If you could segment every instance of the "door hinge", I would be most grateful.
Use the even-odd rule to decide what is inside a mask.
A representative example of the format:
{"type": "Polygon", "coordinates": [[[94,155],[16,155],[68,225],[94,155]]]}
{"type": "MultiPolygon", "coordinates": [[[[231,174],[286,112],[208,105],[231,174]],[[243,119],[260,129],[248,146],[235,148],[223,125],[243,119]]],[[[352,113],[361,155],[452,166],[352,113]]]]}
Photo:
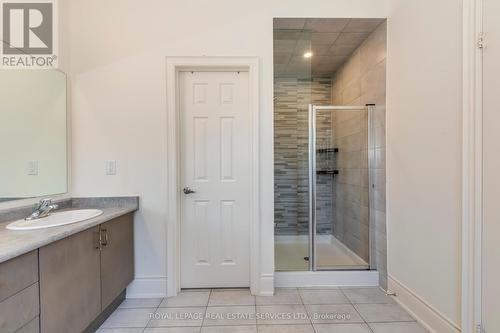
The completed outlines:
{"type": "Polygon", "coordinates": [[[484,47],[484,36],[483,32],[480,32],[478,36],[478,40],[477,45],[479,49],[483,49],[484,47]]]}
{"type": "Polygon", "coordinates": [[[483,325],[481,324],[477,324],[476,327],[476,333],[486,333],[483,325]]]}

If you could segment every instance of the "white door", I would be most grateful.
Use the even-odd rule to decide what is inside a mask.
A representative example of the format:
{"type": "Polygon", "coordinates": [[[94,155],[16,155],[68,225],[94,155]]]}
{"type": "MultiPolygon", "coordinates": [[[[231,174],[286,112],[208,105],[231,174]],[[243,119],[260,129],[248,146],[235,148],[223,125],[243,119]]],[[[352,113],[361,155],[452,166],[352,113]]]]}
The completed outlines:
{"type": "Polygon", "coordinates": [[[500,82],[500,24],[498,20],[498,13],[500,13],[500,2],[496,0],[484,0],[484,26],[485,40],[483,73],[484,77],[483,124],[483,177],[483,216],[484,220],[483,241],[483,314],[485,333],[491,333],[500,332],[500,96],[499,92],[500,82]]]}
{"type": "Polygon", "coordinates": [[[249,104],[249,77],[247,72],[181,72],[180,76],[181,174],[182,215],[181,220],[181,288],[224,287],[248,287],[250,283],[250,233],[249,222],[250,208],[251,122],[249,104]],[[189,194],[188,188],[195,192],[189,194]]]}

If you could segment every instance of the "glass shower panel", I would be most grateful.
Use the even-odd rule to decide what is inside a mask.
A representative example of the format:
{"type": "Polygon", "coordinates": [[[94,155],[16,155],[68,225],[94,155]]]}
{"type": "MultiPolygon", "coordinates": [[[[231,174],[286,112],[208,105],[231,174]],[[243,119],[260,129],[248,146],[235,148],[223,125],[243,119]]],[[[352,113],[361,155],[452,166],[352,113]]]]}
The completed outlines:
{"type": "Polygon", "coordinates": [[[339,270],[368,269],[370,260],[369,195],[368,137],[369,133],[368,109],[364,107],[358,109],[338,106],[331,109],[325,109],[317,108],[315,113],[313,138],[315,155],[313,168],[311,177],[315,177],[314,196],[315,203],[314,207],[315,211],[314,224],[315,229],[314,242],[314,270],[339,270]]]}
{"type": "Polygon", "coordinates": [[[312,101],[312,83],[311,58],[306,55],[311,51],[311,32],[303,29],[276,28],[292,26],[286,19],[274,19],[274,123],[275,213],[275,271],[294,271],[309,270],[313,267],[309,261],[310,244],[309,211],[309,174],[308,170],[309,150],[309,135],[308,106],[312,101]]]}

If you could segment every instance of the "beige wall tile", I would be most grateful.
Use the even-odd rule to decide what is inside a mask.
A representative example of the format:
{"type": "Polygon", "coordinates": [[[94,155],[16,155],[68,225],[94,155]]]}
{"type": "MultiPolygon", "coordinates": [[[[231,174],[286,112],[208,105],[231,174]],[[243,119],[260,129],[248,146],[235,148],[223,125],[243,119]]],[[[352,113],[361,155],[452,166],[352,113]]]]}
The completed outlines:
{"type": "Polygon", "coordinates": [[[347,136],[341,137],[337,140],[338,146],[340,150],[340,152],[350,152],[359,151],[361,148],[361,134],[362,133],[358,132],[347,136]]]}
{"type": "Polygon", "coordinates": [[[352,117],[351,119],[341,122],[339,122],[336,128],[336,138],[339,139],[343,137],[351,135],[360,132],[360,126],[361,126],[360,122],[359,117],[352,117]]]}
{"type": "Polygon", "coordinates": [[[339,188],[340,191],[337,191],[337,193],[342,193],[343,200],[347,202],[352,202],[359,205],[361,202],[362,191],[361,187],[345,184],[341,184],[342,188],[339,188]]]}
{"type": "Polygon", "coordinates": [[[366,73],[378,63],[386,58],[386,34],[387,32],[385,23],[382,23],[370,36],[360,47],[360,51],[361,73],[366,73]]]}
{"type": "Polygon", "coordinates": [[[335,114],[335,120],[338,127],[342,126],[342,122],[353,119],[354,118],[359,119],[361,116],[361,112],[355,111],[336,111],[335,114]]]}
{"type": "Polygon", "coordinates": [[[361,182],[361,174],[360,169],[339,169],[339,174],[337,178],[339,183],[342,183],[351,185],[355,185],[359,186],[361,182]]]}
{"type": "Polygon", "coordinates": [[[368,103],[377,105],[373,114],[374,139],[370,150],[368,146],[368,128],[367,113],[337,112],[331,126],[337,145],[343,149],[338,156],[338,165],[341,173],[336,177],[335,192],[339,194],[335,201],[335,220],[334,224],[335,236],[357,254],[368,260],[369,242],[365,241],[369,236],[369,220],[371,215],[372,224],[373,256],[371,261],[375,268],[379,266],[381,286],[386,284],[386,254],[384,239],[386,231],[385,220],[385,116],[386,91],[386,23],[382,23],[353,54],[337,72],[332,82],[332,103],[343,105],[364,105],[368,103]],[[375,188],[373,192],[371,210],[369,206],[368,176],[371,172],[375,188]],[[351,150],[355,150],[358,144],[359,137],[359,153],[358,169],[352,157],[347,152],[351,150]],[[368,171],[368,160],[371,161],[372,169],[368,171]]]}
{"type": "Polygon", "coordinates": [[[385,105],[386,99],[386,62],[384,59],[369,71],[361,77],[361,91],[363,98],[363,104],[368,104],[385,105]]]}
{"type": "Polygon", "coordinates": [[[350,82],[345,88],[342,92],[342,102],[344,105],[348,105],[353,101],[361,96],[361,81],[358,79],[355,80],[350,82]]]}
{"type": "Polygon", "coordinates": [[[340,153],[340,151],[337,155],[337,167],[340,168],[359,168],[361,167],[360,163],[360,159],[359,152],[348,152],[340,153]]]}
{"type": "Polygon", "coordinates": [[[348,85],[353,81],[358,80],[361,76],[361,57],[359,49],[355,51],[354,52],[349,59],[345,64],[342,71],[342,78],[344,85],[348,85]]]}

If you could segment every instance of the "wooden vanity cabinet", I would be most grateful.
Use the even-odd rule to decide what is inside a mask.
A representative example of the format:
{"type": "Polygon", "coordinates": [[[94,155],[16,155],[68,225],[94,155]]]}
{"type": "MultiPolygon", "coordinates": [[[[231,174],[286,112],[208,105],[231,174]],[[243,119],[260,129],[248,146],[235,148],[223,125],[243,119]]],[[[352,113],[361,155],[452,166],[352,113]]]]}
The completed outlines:
{"type": "Polygon", "coordinates": [[[40,319],[41,333],[54,333],[83,332],[91,326],[99,325],[95,322],[103,319],[101,314],[118,296],[123,295],[123,291],[132,280],[134,275],[133,244],[133,214],[127,214],[97,226],[51,244],[39,249],[40,279],[40,300],[41,310],[40,319]]]}
{"type": "Polygon", "coordinates": [[[133,218],[131,214],[128,214],[105,223],[101,225],[101,237],[102,241],[101,258],[101,309],[104,310],[118,297],[133,279],[134,275],[134,257],[133,234],[133,218]]]}
{"type": "Polygon", "coordinates": [[[99,227],[94,227],[43,247],[39,249],[40,282],[41,328],[41,333],[58,333],[81,332],[101,313],[100,258],[100,254],[98,241],[99,237],[99,227]]]}

